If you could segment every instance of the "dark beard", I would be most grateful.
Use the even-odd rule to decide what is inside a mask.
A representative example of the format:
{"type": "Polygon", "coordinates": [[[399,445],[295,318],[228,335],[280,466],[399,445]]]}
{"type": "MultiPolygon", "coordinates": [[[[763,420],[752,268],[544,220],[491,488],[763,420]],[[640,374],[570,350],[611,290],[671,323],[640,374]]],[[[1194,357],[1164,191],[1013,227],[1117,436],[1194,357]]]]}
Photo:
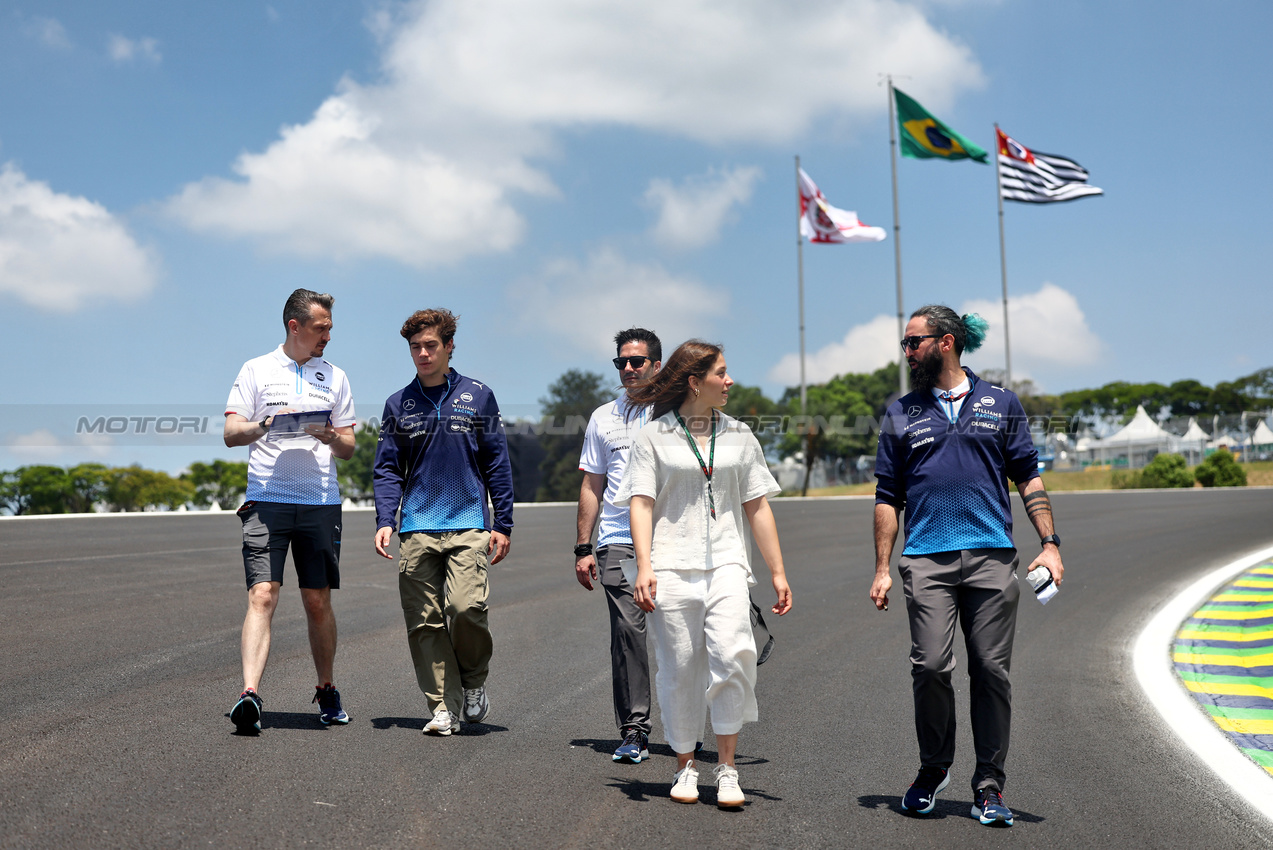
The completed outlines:
{"type": "Polygon", "coordinates": [[[928,391],[934,387],[943,369],[943,361],[940,351],[937,346],[932,346],[932,351],[927,355],[920,358],[916,364],[910,371],[913,390],[928,391]]]}

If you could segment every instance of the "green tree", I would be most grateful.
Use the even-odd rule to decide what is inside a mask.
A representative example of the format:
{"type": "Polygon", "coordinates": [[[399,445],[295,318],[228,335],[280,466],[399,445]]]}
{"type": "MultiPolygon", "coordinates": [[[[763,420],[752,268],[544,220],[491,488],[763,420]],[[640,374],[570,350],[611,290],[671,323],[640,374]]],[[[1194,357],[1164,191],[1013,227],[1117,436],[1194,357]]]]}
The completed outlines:
{"type": "Polygon", "coordinates": [[[1229,452],[1223,448],[1209,455],[1195,469],[1195,478],[1205,487],[1218,487],[1245,486],[1247,482],[1246,471],[1240,466],[1229,452]]]}
{"type": "Polygon", "coordinates": [[[50,465],[33,465],[22,467],[4,474],[3,493],[5,505],[13,515],[59,514],[68,512],[68,479],[66,469],[50,465]]]}
{"type": "Polygon", "coordinates": [[[189,471],[181,476],[181,480],[191,484],[194,488],[193,504],[209,507],[214,501],[223,509],[232,509],[240,503],[247,489],[248,462],[235,462],[218,459],[209,463],[195,462],[190,465],[189,471]]]}
{"type": "MultiPolygon", "coordinates": [[[[806,414],[798,417],[793,409],[791,424],[778,445],[785,455],[804,451],[805,473],[801,495],[807,495],[809,477],[815,461],[820,457],[828,462],[873,451],[876,435],[859,433],[857,426],[859,418],[869,419],[876,412],[862,392],[853,387],[864,385],[857,379],[864,376],[845,375],[836,377],[826,383],[807,388],[806,414]]],[[[792,408],[799,408],[797,398],[792,408]]]]}
{"type": "Polygon", "coordinates": [[[110,470],[106,491],[106,501],[117,511],[139,511],[149,507],[167,507],[173,510],[195,498],[195,486],[190,482],[172,478],[165,472],[145,469],[135,464],[129,467],[117,468],[110,470]]]}
{"type": "Polygon", "coordinates": [[[108,467],[99,463],[81,463],[67,470],[66,491],[65,497],[68,511],[75,513],[91,513],[95,504],[104,500],[110,471],[108,467]]]}
{"type": "Polygon", "coordinates": [[[549,395],[539,400],[545,418],[550,420],[541,441],[546,453],[540,465],[542,477],[536,497],[536,501],[572,501],[577,499],[582,480],[578,465],[587,422],[595,409],[613,397],[604,377],[596,373],[571,369],[549,386],[549,395]]]}
{"type": "Polygon", "coordinates": [[[782,428],[781,418],[786,411],[782,406],[766,397],[760,388],[736,384],[730,388],[728,401],[723,410],[726,414],[744,421],[754,432],[763,449],[766,453],[780,440],[782,428]]]}
{"type": "Polygon", "coordinates": [[[363,424],[355,433],[355,450],[350,459],[338,461],[338,480],[343,495],[355,501],[361,501],[373,498],[373,478],[375,457],[379,436],[379,431],[368,422],[363,424]]]}
{"type": "Polygon", "coordinates": [[[1154,457],[1141,472],[1141,486],[1151,488],[1188,488],[1193,486],[1195,480],[1188,470],[1185,458],[1178,454],[1160,453],[1154,457]]]}

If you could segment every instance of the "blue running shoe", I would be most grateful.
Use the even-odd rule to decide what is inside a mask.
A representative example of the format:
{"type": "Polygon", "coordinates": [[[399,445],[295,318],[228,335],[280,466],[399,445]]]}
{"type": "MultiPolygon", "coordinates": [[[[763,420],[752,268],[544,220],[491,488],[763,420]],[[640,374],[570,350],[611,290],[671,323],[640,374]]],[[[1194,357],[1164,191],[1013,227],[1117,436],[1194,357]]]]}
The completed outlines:
{"type": "Polygon", "coordinates": [[[613,755],[612,760],[616,762],[622,762],[637,764],[644,760],[649,758],[648,743],[648,736],[635,727],[630,727],[626,730],[623,742],[616,750],[613,755]]]}
{"type": "Polygon", "coordinates": [[[243,734],[259,732],[263,701],[253,689],[249,688],[242,693],[230,713],[230,720],[236,727],[238,732],[243,734]]]}
{"type": "Polygon", "coordinates": [[[1014,816],[1011,810],[1005,805],[1001,792],[991,787],[977,790],[975,794],[975,800],[971,810],[971,816],[979,819],[982,824],[990,826],[997,826],[1012,827],[1014,816]]]}
{"type": "Polygon", "coordinates": [[[324,725],[339,724],[343,725],[349,723],[350,718],[343,709],[339,693],[330,682],[322,686],[316,686],[316,693],[312,702],[319,703],[319,720],[324,725]]]}
{"type": "Polygon", "coordinates": [[[902,801],[902,810],[916,814],[928,814],[934,809],[937,793],[946,788],[949,782],[949,774],[948,770],[933,766],[922,766],[916,778],[905,794],[902,801]]]}

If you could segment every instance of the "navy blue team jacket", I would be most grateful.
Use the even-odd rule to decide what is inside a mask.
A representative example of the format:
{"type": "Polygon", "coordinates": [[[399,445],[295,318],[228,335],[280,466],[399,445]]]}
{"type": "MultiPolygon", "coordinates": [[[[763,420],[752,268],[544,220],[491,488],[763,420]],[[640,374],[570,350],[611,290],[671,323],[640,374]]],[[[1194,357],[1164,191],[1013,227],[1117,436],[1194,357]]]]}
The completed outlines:
{"type": "Polygon", "coordinates": [[[425,396],[417,378],[386,401],[377,445],[373,481],[378,527],[396,527],[395,516],[401,506],[401,533],[418,531],[437,532],[472,529],[488,529],[511,534],[513,505],[512,472],[502,420],[494,394],[487,386],[450,370],[446,392],[438,406],[425,396]],[[491,517],[487,502],[488,490],[495,514],[491,517]]]}
{"type": "Polygon", "coordinates": [[[989,384],[964,367],[973,388],[963,403],[955,424],[950,422],[930,390],[913,392],[890,404],[881,427],[875,473],[877,478],[876,503],[905,509],[906,556],[984,548],[1012,548],[1012,514],[1006,480],[1019,485],[1039,476],[1037,453],[1032,441],[1025,412],[1015,393],[989,384]]]}

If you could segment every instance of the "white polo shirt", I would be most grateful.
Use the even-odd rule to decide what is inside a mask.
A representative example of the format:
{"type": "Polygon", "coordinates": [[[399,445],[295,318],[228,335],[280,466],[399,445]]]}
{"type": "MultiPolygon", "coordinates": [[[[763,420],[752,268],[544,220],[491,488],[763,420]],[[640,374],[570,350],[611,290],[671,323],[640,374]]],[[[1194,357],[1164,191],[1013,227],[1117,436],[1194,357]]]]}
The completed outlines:
{"type": "MultiPolygon", "coordinates": [[[[300,365],[286,355],[281,345],[271,353],[248,361],[243,366],[228,397],[225,413],[236,413],[251,421],[260,421],[283,407],[299,411],[332,410],[331,423],[336,428],[355,424],[353,397],[345,373],[325,359],[313,357],[300,365]]],[[[335,460],[330,447],[310,436],[271,440],[266,436],[249,445],[248,485],[245,500],[306,505],[340,504],[340,497],[335,460]]]]}
{"type": "Polygon", "coordinates": [[[632,438],[648,421],[649,409],[643,409],[635,413],[630,422],[625,419],[628,407],[626,394],[596,409],[593,413],[586,429],[579,467],[582,471],[606,475],[607,481],[602,501],[598,534],[598,547],[617,543],[631,544],[630,519],[629,510],[614,505],[614,498],[624,474],[632,438]]]}

